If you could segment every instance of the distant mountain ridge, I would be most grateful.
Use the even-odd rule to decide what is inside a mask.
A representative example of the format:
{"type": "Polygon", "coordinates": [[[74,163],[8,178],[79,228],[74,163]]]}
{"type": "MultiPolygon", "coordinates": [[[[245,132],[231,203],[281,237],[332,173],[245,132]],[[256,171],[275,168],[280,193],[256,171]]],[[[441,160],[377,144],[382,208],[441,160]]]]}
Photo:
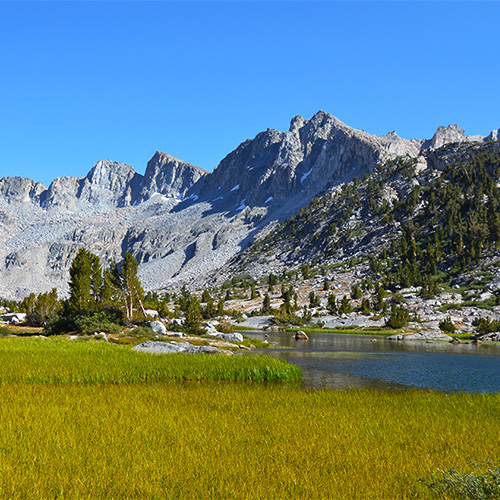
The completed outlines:
{"type": "Polygon", "coordinates": [[[0,296],[17,297],[55,287],[65,293],[69,266],[78,248],[85,246],[105,260],[121,258],[127,250],[139,259],[141,277],[146,288],[155,289],[185,282],[194,287],[209,281],[225,264],[247,247],[260,232],[269,230],[274,224],[295,214],[313,198],[353,178],[371,172],[379,165],[401,156],[415,157],[449,143],[497,141],[500,129],[486,137],[478,136],[466,137],[464,132],[455,125],[440,127],[430,140],[407,140],[392,132],[381,137],[349,127],[328,113],[319,110],[311,119],[294,116],[287,132],[269,129],[244,142],[224,158],[212,173],[158,150],[148,163],[144,175],[139,174],[129,165],[108,160],[98,161],[85,177],[58,177],[48,187],[24,177],[0,178],[0,296]]]}

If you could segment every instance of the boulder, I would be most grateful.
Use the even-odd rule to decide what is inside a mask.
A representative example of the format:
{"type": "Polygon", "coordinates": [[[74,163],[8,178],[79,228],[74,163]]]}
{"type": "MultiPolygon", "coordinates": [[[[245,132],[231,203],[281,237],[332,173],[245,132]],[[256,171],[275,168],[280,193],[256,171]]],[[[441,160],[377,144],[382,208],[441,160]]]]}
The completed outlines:
{"type": "Polygon", "coordinates": [[[166,335],[167,331],[167,330],[164,324],[160,321],[150,321],[150,326],[154,334],[159,335],[166,335]]]}
{"type": "Polygon", "coordinates": [[[184,333],[180,332],[172,331],[167,331],[166,334],[168,336],[180,338],[184,337],[184,333]]]}
{"type": "Polygon", "coordinates": [[[406,334],[404,340],[407,341],[429,341],[429,340],[433,341],[437,340],[438,341],[448,341],[452,340],[452,337],[439,331],[424,331],[411,334],[406,334]]]}
{"type": "Polygon", "coordinates": [[[483,334],[485,335],[476,336],[476,339],[482,341],[486,341],[490,342],[491,341],[495,341],[500,342],[500,332],[492,332],[494,333],[483,334]]]}
{"type": "Polygon", "coordinates": [[[397,335],[392,335],[387,337],[387,340],[398,341],[404,341],[405,337],[405,335],[401,334],[395,334],[397,335]]]}
{"type": "Polygon", "coordinates": [[[3,314],[1,316],[2,321],[8,322],[12,324],[16,324],[23,323],[26,319],[26,313],[22,313],[17,312],[13,313],[9,313],[3,314]]]}
{"type": "Polygon", "coordinates": [[[387,340],[408,341],[451,341],[453,338],[439,331],[423,331],[411,334],[399,334],[387,337],[387,340]]]}
{"type": "Polygon", "coordinates": [[[206,330],[206,334],[213,336],[218,336],[219,333],[217,329],[215,328],[214,324],[210,322],[206,322],[204,326],[206,330]]]}
{"type": "Polygon", "coordinates": [[[454,345],[458,345],[462,343],[460,339],[456,338],[451,338],[453,339],[448,342],[454,345]]]}
{"type": "Polygon", "coordinates": [[[303,331],[297,331],[295,335],[295,339],[298,340],[308,340],[309,338],[305,332],[303,331]]]}
{"type": "Polygon", "coordinates": [[[221,339],[226,341],[229,342],[243,342],[244,338],[242,337],[244,336],[239,333],[230,333],[226,334],[221,334],[220,337],[221,339]]]}
{"type": "Polygon", "coordinates": [[[178,353],[201,354],[213,354],[220,353],[223,351],[211,346],[196,346],[186,342],[171,342],[169,343],[157,341],[156,342],[150,341],[146,341],[132,348],[134,351],[141,351],[159,354],[178,353]]]}

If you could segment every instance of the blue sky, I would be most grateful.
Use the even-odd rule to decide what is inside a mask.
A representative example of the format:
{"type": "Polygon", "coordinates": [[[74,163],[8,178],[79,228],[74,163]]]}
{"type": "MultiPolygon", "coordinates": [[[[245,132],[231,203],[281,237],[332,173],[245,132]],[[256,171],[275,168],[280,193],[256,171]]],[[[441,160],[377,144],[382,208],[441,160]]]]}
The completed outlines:
{"type": "Polygon", "coordinates": [[[350,125],[380,135],[395,130],[404,138],[431,137],[438,125],[456,123],[469,134],[486,134],[500,126],[500,67],[498,56],[500,16],[500,2],[229,2],[0,2],[0,176],[22,175],[49,184],[57,175],[85,176],[96,161],[106,158],[131,164],[140,174],[155,151],[160,149],[211,171],[238,144],[267,128],[286,130],[293,115],[309,117],[321,108],[350,125]]]}

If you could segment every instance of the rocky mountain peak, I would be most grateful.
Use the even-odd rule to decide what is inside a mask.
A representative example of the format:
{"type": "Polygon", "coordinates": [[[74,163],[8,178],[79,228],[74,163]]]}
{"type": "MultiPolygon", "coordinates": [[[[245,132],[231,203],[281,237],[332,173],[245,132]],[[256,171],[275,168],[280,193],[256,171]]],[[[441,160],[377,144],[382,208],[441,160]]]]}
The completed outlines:
{"type": "Polygon", "coordinates": [[[486,137],[485,141],[495,141],[500,140],[500,127],[498,130],[494,130],[486,137]]]}
{"type": "Polygon", "coordinates": [[[465,131],[461,129],[456,125],[448,125],[447,127],[439,126],[436,132],[432,138],[430,142],[430,148],[436,149],[448,143],[462,142],[466,140],[465,131]]]}
{"type": "Polygon", "coordinates": [[[143,177],[139,174],[129,165],[118,162],[113,162],[109,160],[101,160],[95,164],[86,177],[80,180],[76,195],[80,203],[87,203],[96,207],[111,207],[130,206],[135,200],[139,192],[141,183],[143,177]]]}
{"type": "Polygon", "coordinates": [[[169,154],[159,151],[158,150],[148,163],[146,169],[138,202],[144,201],[156,194],[160,194],[168,197],[182,199],[190,188],[201,178],[205,176],[208,172],[201,168],[183,161],[169,154]]]}
{"type": "Polygon", "coordinates": [[[320,198],[340,184],[373,171],[376,166],[399,156],[416,157],[423,153],[430,168],[439,169],[449,153],[473,143],[496,140],[500,134],[497,129],[487,137],[466,135],[456,126],[440,127],[432,139],[427,141],[402,139],[394,131],[380,137],[351,127],[321,110],[309,119],[298,116],[292,118],[288,132],[268,129],[245,141],[226,156],[212,173],[160,151],[156,152],[148,163],[143,177],[129,165],[105,160],[98,161],[85,177],[58,177],[47,189],[42,184],[20,177],[0,178],[0,293],[22,297],[32,291],[43,291],[55,286],[64,291],[70,263],[78,248],[85,247],[98,254],[104,261],[121,258],[126,251],[131,251],[140,263],[141,277],[146,288],[153,289],[182,281],[201,284],[263,232],[273,230],[275,222],[296,214],[313,198],[320,198]],[[455,147],[438,148],[445,143],[465,141],[455,147]]]}
{"type": "Polygon", "coordinates": [[[293,117],[290,124],[289,131],[290,132],[295,132],[299,130],[299,129],[303,127],[305,121],[303,117],[299,115],[293,117]]]}
{"type": "Polygon", "coordinates": [[[17,176],[15,177],[4,177],[0,179],[0,199],[10,204],[19,204],[35,202],[39,201],[40,195],[47,189],[42,183],[33,181],[33,180],[26,178],[17,176]]]}
{"type": "Polygon", "coordinates": [[[136,174],[135,170],[129,165],[118,162],[114,162],[109,160],[99,160],[89,172],[85,178],[91,185],[97,185],[103,189],[113,190],[117,188],[120,189],[124,182],[129,182],[136,174]]]}
{"type": "Polygon", "coordinates": [[[298,115],[291,120],[289,131],[285,132],[269,129],[246,141],[224,158],[204,185],[206,190],[223,189],[227,191],[224,199],[230,199],[235,208],[248,205],[266,205],[273,202],[297,203],[291,199],[297,197],[306,200],[343,179],[371,171],[378,162],[401,155],[417,156],[420,151],[420,144],[400,138],[395,134],[379,137],[349,127],[337,118],[321,110],[308,120],[298,115]]]}

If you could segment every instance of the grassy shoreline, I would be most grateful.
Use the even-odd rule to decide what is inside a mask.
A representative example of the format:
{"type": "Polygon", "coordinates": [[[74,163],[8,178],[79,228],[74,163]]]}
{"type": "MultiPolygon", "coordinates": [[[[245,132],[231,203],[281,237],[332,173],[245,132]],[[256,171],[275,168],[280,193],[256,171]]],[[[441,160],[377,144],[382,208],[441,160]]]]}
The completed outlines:
{"type": "Polygon", "coordinates": [[[0,342],[0,384],[13,383],[82,384],[157,382],[169,380],[215,380],[261,382],[283,382],[297,384],[301,379],[300,369],[295,366],[267,356],[209,355],[202,356],[178,354],[160,355],[134,351],[128,346],[113,345],[102,341],[82,341],[59,338],[2,338],[0,342]]]}
{"type": "Polygon", "coordinates": [[[436,469],[467,468],[468,462],[500,462],[500,394],[451,394],[419,390],[399,392],[371,390],[309,391],[288,383],[269,383],[275,366],[281,370],[279,380],[292,381],[296,369],[265,356],[153,355],[102,342],[35,338],[13,339],[0,339],[0,422],[0,498],[18,499],[77,498],[121,499],[341,499],[430,499],[433,493],[417,479],[428,478],[436,469]],[[184,369],[199,375],[186,378],[184,369]]]}

